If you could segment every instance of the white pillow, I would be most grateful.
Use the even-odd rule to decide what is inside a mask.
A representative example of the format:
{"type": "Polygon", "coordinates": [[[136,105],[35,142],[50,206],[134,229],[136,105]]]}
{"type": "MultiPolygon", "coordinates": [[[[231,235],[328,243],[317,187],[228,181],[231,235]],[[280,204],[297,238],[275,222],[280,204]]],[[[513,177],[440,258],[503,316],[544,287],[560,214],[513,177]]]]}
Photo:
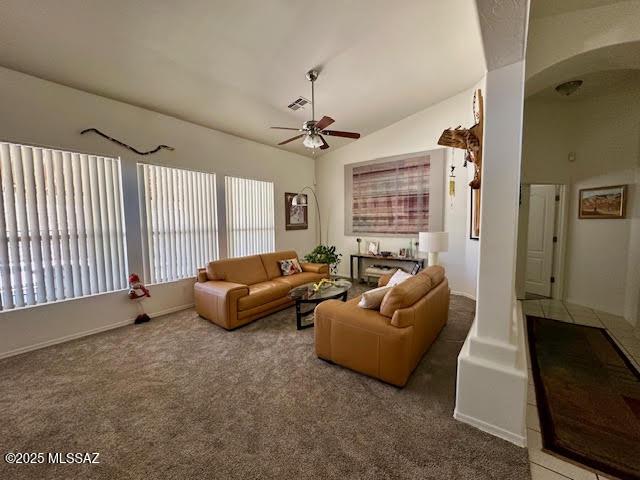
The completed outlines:
{"type": "Polygon", "coordinates": [[[398,269],[392,276],[387,284],[387,286],[394,286],[414,276],[400,269],[398,269]]]}
{"type": "Polygon", "coordinates": [[[367,291],[363,293],[360,300],[358,304],[359,307],[367,309],[379,309],[383,299],[386,294],[393,286],[383,286],[367,291]]]}

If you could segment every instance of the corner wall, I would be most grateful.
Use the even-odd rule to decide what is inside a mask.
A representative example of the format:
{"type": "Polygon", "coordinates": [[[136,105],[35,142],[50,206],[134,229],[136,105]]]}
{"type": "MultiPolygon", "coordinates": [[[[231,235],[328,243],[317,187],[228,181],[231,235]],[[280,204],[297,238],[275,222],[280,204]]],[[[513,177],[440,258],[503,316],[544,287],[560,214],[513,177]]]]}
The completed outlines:
{"type": "MultiPolygon", "coordinates": [[[[357,251],[356,235],[347,237],[344,232],[344,165],[352,163],[440,148],[436,143],[445,128],[461,125],[471,125],[473,121],[472,104],[474,89],[469,89],[457,95],[318,158],[316,162],[316,173],[320,202],[323,214],[322,220],[328,243],[335,245],[343,255],[343,260],[339,268],[339,274],[349,276],[349,254],[357,251]]],[[[449,232],[449,252],[440,254],[440,262],[446,268],[452,291],[475,298],[478,248],[478,242],[469,239],[469,218],[470,190],[467,185],[471,178],[469,173],[462,168],[464,157],[462,150],[445,149],[445,173],[443,181],[444,230],[449,232]],[[456,195],[452,205],[447,194],[449,167],[453,155],[456,178],[456,195]]],[[[362,234],[363,238],[380,240],[381,250],[395,251],[408,245],[409,238],[378,237],[362,234]]]]}
{"type": "MultiPolygon", "coordinates": [[[[230,175],[273,181],[275,186],[276,249],[296,249],[300,255],[307,253],[317,241],[314,215],[309,215],[309,230],[284,231],[284,193],[297,191],[306,185],[313,185],[315,180],[314,160],[309,158],[206,128],[147,110],[91,94],[0,67],[0,140],[100,154],[121,158],[122,162],[128,254],[130,271],[142,272],[142,258],[136,173],[136,162],[142,161],[172,167],[184,168],[217,173],[221,253],[225,251],[223,176],[230,175]],[[91,126],[97,128],[140,149],[154,148],[158,143],[176,147],[174,152],[162,151],[149,156],[138,156],[94,134],[80,135],[80,131],[91,126]]],[[[137,307],[127,299],[124,291],[0,313],[0,357],[129,323],[137,315],[137,307]]],[[[144,303],[150,314],[159,314],[190,306],[193,302],[193,278],[181,281],[151,286],[152,298],[144,303]]]]}

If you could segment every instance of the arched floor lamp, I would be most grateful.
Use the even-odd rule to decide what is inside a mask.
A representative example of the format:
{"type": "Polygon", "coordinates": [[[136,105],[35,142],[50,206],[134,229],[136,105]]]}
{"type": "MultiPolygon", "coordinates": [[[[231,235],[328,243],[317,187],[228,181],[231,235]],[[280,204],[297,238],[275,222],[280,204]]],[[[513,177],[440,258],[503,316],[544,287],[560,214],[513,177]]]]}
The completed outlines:
{"type": "Polygon", "coordinates": [[[322,237],[321,218],[318,199],[315,192],[313,188],[309,186],[305,186],[293,197],[292,202],[292,206],[301,206],[308,207],[308,202],[306,197],[302,194],[305,190],[309,190],[314,195],[317,210],[318,220],[319,240],[319,244],[322,245],[322,237]]]}

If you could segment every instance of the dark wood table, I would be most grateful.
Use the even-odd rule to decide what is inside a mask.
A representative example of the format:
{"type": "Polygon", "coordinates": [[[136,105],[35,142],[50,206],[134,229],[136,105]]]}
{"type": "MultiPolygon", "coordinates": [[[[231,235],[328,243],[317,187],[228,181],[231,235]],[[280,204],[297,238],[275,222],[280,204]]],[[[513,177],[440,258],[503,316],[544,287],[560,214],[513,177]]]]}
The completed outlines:
{"type": "Polygon", "coordinates": [[[360,280],[361,264],[361,259],[373,259],[377,261],[409,262],[409,263],[420,266],[420,268],[424,268],[425,258],[410,257],[388,256],[365,254],[350,254],[350,276],[352,280],[355,279],[360,280]],[[357,259],[357,276],[354,278],[354,259],[357,259]]]}
{"type": "Polygon", "coordinates": [[[300,330],[314,326],[314,322],[302,324],[302,319],[314,312],[316,306],[323,301],[331,299],[341,299],[343,302],[347,300],[348,291],[353,284],[345,280],[338,280],[337,285],[333,285],[321,289],[316,292],[313,291],[313,283],[304,284],[291,290],[288,295],[295,301],[296,315],[296,329],[300,330]],[[310,304],[314,306],[306,311],[301,310],[303,304],[310,304]]]}

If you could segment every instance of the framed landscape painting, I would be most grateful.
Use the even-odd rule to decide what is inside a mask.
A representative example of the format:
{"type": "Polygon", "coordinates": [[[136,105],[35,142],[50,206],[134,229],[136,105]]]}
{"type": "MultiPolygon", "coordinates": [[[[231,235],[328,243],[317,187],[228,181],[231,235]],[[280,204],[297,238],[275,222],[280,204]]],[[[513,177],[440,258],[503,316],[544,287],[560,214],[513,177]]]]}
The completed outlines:
{"type": "Polygon", "coordinates": [[[579,190],[579,219],[617,219],[625,217],[627,185],[611,186],[583,189],[579,190]]]}

